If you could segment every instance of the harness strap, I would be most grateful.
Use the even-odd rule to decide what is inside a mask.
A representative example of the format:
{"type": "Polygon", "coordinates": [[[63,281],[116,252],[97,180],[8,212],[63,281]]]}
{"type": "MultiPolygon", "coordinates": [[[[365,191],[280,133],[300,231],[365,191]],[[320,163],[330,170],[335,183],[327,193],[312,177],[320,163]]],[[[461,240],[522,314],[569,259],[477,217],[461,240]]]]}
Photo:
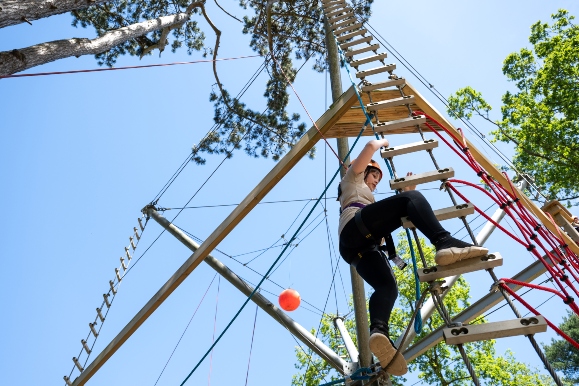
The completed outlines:
{"type": "Polygon", "coordinates": [[[346,209],[350,207],[356,207],[361,209],[365,207],[367,205],[358,202],[354,202],[347,205],[347,206],[342,209],[341,207],[340,210],[340,214],[346,209]]]}
{"type": "Polygon", "coordinates": [[[355,222],[359,230],[366,239],[373,239],[373,236],[364,223],[361,217],[361,210],[360,210],[355,213],[355,222]]]}
{"type": "MultiPolygon", "coordinates": [[[[384,247],[380,246],[380,241],[375,239],[372,234],[366,226],[361,217],[361,210],[358,210],[355,214],[354,219],[357,227],[361,234],[367,239],[374,241],[371,245],[357,253],[358,257],[361,259],[365,253],[372,251],[377,251],[382,254],[384,250],[384,247]]],[[[401,270],[407,265],[404,261],[398,257],[392,236],[390,233],[385,236],[385,249],[388,254],[388,259],[393,261],[401,270]]],[[[362,205],[363,208],[365,205],[358,203],[353,203],[347,206],[357,206],[362,205]]],[[[352,264],[355,268],[357,266],[358,260],[354,259],[352,264]]]]}

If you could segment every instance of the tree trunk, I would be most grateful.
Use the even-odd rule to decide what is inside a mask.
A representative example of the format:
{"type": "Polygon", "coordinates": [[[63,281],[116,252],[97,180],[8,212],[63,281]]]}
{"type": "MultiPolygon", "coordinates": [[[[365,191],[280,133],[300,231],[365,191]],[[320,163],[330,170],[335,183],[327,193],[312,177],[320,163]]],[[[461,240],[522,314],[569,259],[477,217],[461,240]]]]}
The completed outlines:
{"type": "Polygon", "coordinates": [[[0,28],[23,23],[26,22],[31,23],[31,21],[87,7],[93,5],[106,2],[111,0],[4,0],[0,2],[0,28]]]}
{"type": "Polygon", "coordinates": [[[165,16],[135,24],[115,30],[109,31],[102,36],[92,40],[84,38],[77,38],[52,41],[16,50],[0,52],[0,77],[5,76],[60,59],[73,56],[77,57],[90,54],[98,54],[106,51],[119,44],[123,43],[128,40],[148,33],[157,30],[174,26],[186,22],[189,18],[189,14],[185,13],[181,13],[173,15],[165,16]]]}

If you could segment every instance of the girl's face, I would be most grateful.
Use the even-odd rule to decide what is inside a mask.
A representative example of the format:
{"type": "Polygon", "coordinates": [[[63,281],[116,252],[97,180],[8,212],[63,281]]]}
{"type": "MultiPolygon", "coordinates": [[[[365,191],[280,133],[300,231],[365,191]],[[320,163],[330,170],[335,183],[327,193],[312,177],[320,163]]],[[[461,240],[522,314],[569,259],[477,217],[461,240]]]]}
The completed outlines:
{"type": "Polygon", "coordinates": [[[369,171],[364,180],[366,184],[370,189],[373,192],[376,188],[381,179],[381,174],[378,170],[374,169],[373,169],[369,171]]]}

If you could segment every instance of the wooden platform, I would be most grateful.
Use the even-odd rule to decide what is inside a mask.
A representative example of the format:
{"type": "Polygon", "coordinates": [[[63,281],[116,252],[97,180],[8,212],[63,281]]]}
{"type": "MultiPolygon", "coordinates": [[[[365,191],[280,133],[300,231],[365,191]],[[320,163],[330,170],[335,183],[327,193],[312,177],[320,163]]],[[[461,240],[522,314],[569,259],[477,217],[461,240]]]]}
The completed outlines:
{"type": "MultiPolygon", "coordinates": [[[[338,121],[325,135],[329,138],[356,137],[364,124],[366,118],[358,102],[356,102],[338,121]]],[[[391,121],[405,118],[409,116],[407,106],[397,106],[391,108],[383,109],[378,111],[378,116],[380,121],[391,121]]],[[[430,114],[431,112],[427,103],[425,103],[421,95],[420,95],[408,85],[404,89],[405,95],[414,95],[416,102],[410,105],[413,111],[424,111],[430,114]]],[[[387,90],[376,90],[371,92],[373,102],[377,102],[401,97],[400,91],[395,88],[387,90]]],[[[388,135],[397,134],[417,133],[417,129],[413,126],[407,127],[388,132],[388,135]]],[[[367,93],[361,93],[362,99],[365,105],[370,103],[367,93]]],[[[363,135],[366,136],[373,136],[372,128],[367,128],[363,135]]],[[[426,132],[432,131],[423,124],[420,128],[426,132]]],[[[442,129],[437,127],[438,131],[442,129]]]]}

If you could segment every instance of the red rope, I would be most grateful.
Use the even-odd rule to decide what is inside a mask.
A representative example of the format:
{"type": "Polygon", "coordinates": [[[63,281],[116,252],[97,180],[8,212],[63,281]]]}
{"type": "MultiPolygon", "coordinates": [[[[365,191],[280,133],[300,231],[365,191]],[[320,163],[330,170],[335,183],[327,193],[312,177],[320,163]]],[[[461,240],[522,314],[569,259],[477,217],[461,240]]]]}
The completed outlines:
{"type": "Polygon", "coordinates": [[[229,58],[224,58],[212,60],[203,60],[184,62],[177,62],[162,64],[156,64],[136,66],[116,67],[110,68],[106,68],[83,70],[75,70],[55,72],[32,73],[0,76],[0,79],[7,78],[13,78],[30,77],[52,75],[72,74],[108,71],[120,70],[135,69],[157,67],[162,67],[169,66],[190,64],[205,63],[217,61],[225,61],[249,58],[259,57],[261,55],[253,55],[249,56],[245,56],[229,58]]]}
{"type": "MultiPolygon", "coordinates": [[[[522,304],[530,311],[536,315],[541,315],[538,311],[532,307],[518,295],[506,284],[501,284],[501,287],[505,290],[522,304]]],[[[545,320],[549,326],[568,342],[576,348],[579,349],[579,344],[555,325],[545,318],[545,320]]]]}
{"type": "Polygon", "coordinates": [[[501,278],[500,280],[504,281],[505,283],[509,283],[514,284],[520,286],[541,290],[553,293],[560,297],[563,301],[567,300],[566,297],[556,290],[551,288],[534,284],[520,281],[508,278],[501,278]]]}
{"type": "Polygon", "coordinates": [[[436,129],[426,122],[425,125],[434,133],[444,142],[445,142],[448,147],[456,153],[459,157],[463,159],[464,162],[468,164],[469,162],[465,156],[457,150],[455,148],[452,144],[439,133],[436,129]]]}
{"type": "MultiPolygon", "coordinates": [[[[566,289],[570,288],[575,294],[579,294],[565,273],[565,269],[576,281],[578,276],[576,273],[579,269],[579,257],[564,243],[562,233],[549,214],[550,220],[557,230],[558,236],[547,229],[538,222],[533,215],[521,202],[511,181],[506,173],[502,173],[509,183],[508,189],[497,182],[474,158],[468,147],[463,131],[459,129],[460,138],[437,121],[423,112],[415,112],[415,114],[423,114],[429,121],[433,122],[451,137],[454,144],[447,140],[432,126],[427,121],[426,126],[429,128],[471,167],[489,188],[490,192],[476,185],[463,180],[453,179],[447,181],[446,185],[465,201],[470,202],[453,186],[452,182],[461,183],[475,188],[483,192],[503,209],[515,223],[526,241],[522,240],[491,219],[488,215],[475,206],[477,212],[523,246],[542,262],[556,284],[560,291],[510,279],[502,279],[503,281],[527,287],[541,289],[555,294],[563,299],[575,313],[579,315],[579,308],[566,289]],[[551,261],[550,265],[539,252],[538,247],[545,251],[545,257],[551,261]],[[571,265],[567,265],[565,257],[561,252],[565,252],[571,265]],[[549,245],[550,250],[544,246],[549,245]],[[562,263],[563,269],[558,265],[562,263]]],[[[501,284],[509,293],[537,315],[540,314],[506,285],[501,284]]],[[[547,321],[556,332],[579,349],[579,344],[565,334],[553,324],[547,321]]]]}
{"type": "MultiPolygon", "coordinates": [[[[476,206],[475,205],[475,210],[486,219],[492,223],[498,228],[500,229],[512,238],[521,244],[521,245],[526,246],[524,242],[507,230],[495,221],[485,213],[481,209],[476,206]]],[[[447,182],[447,186],[448,186],[460,197],[466,202],[470,201],[456,189],[451,183],[447,182]]]]}
{"type": "Polygon", "coordinates": [[[502,204],[499,200],[492,196],[487,190],[476,184],[472,183],[468,181],[453,178],[447,180],[447,183],[455,182],[463,184],[474,188],[479,190],[485,194],[491,199],[499,206],[503,205],[502,204]]]}

